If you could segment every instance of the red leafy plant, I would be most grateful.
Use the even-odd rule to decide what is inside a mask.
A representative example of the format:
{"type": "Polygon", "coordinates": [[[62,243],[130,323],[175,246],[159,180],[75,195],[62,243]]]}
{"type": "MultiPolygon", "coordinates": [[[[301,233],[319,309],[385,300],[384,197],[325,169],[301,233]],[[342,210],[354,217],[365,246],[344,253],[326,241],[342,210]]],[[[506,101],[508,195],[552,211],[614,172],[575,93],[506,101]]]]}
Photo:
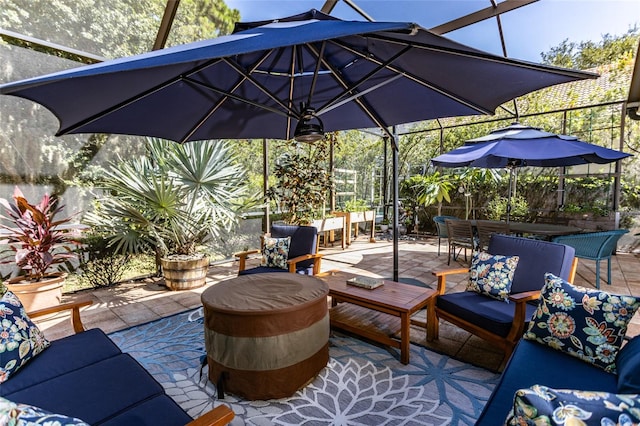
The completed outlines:
{"type": "Polygon", "coordinates": [[[0,263],[8,264],[14,262],[24,273],[26,281],[38,281],[47,276],[50,269],[56,265],[64,263],[77,256],[73,251],[73,246],[80,243],[74,238],[77,227],[68,224],[73,217],[68,217],[61,219],[56,218],[64,206],[58,204],[57,197],[45,194],[37,205],[30,204],[24,196],[20,189],[16,186],[13,196],[14,204],[0,197],[0,203],[4,208],[6,214],[0,214],[3,223],[0,223],[0,243],[8,245],[8,249],[12,254],[1,259],[0,263]]]}

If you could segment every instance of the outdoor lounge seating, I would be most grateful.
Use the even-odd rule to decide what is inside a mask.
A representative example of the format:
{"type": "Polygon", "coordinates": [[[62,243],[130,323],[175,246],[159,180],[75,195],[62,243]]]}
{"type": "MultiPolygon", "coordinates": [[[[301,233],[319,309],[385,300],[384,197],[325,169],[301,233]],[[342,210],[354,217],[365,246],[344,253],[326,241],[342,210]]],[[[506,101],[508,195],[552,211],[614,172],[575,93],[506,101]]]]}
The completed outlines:
{"type": "Polygon", "coordinates": [[[504,361],[508,359],[535,309],[535,303],[544,284],[544,276],[548,271],[572,283],[577,265],[574,259],[574,249],[565,245],[525,238],[501,235],[492,235],[487,253],[494,255],[519,256],[507,302],[470,290],[460,292],[446,293],[446,278],[453,274],[469,274],[469,268],[459,268],[432,272],[438,279],[437,294],[433,307],[427,310],[427,339],[431,341],[438,338],[439,325],[438,320],[442,319],[495,344],[499,348],[505,351],[504,361]]]}
{"type": "Polygon", "coordinates": [[[441,216],[433,216],[433,220],[436,226],[436,230],[438,239],[438,257],[440,254],[440,250],[442,237],[448,241],[448,235],[446,221],[448,219],[453,220],[457,220],[457,217],[453,216],[439,215],[441,216]]]}
{"type": "Polygon", "coordinates": [[[316,275],[320,272],[322,254],[317,253],[318,247],[318,232],[316,227],[309,226],[285,225],[275,224],[271,226],[271,232],[265,236],[262,243],[263,261],[261,265],[253,268],[246,269],[246,261],[249,255],[262,252],[259,250],[253,250],[236,253],[235,256],[239,258],[239,275],[270,272],[285,272],[300,273],[310,275],[316,275]],[[264,242],[265,237],[278,238],[285,238],[290,237],[290,241],[286,258],[286,268],[272,265],[265,261],[264,242]]]}
{"type": "MultiPolygon", "coordinates": [[[[166,394],[164,388],[130,355],[122,352],[100,328],[85,330],[80,318],[80,307],[91,305],[91,301],[65,304],[28,313],[31,318],[72,309],[72,321],[75,334],[51,342],[50,346],[30,359],[0,384],[0,396],[14,403],[25,404],[60,415],[77,418],[92,425],[150,425],[177,426],[186,424],[190,426],[225,425],[233,419],[234,414],[227,406],[221,405],[198,419],[194,420],[171,398],[166,394]]],[[[2,358],[3,368],[7,360],[2,358]]]]}
{"type": "Polygon", "coordinates": [[[585,259],[594,260],[596,264],[596,273],[595,288],[600,289],[600,262],[607,259],[607,284],[611,285],[611,258],[616,248],[618,240],[629,231],[624,229],[613,230],[598,232],[568,235],[555,237],[553,241],[559,243],[568,245],[574,247],[576,257],[585,259]]]}

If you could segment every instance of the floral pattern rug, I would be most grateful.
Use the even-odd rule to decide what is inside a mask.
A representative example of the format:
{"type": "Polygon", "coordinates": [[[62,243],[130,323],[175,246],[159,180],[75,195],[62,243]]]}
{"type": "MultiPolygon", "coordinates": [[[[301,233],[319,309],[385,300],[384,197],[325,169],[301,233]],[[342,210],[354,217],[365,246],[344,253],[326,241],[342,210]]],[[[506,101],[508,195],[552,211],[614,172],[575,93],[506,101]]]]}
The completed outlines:
{"type": "Polygon", "coordinates": [[[138,360],[164,387],[169,395],[194,418],[222,403],[229,405],[236,415],[232,425],[435,425],[473,425],[499,378],[498,374],[456,360],[411,344],[411,363],[405,366],[399,362],[397,350],[372,345],[355,338],[336,333],[330,335],[330,362],[313,382],[289,398],[264,401],[246,401],[229,394],[222,400],[217,399],[215,386],[208,381],[206,367],[201,367],[205,356],[202,311],[198,309],[110,334],[118,346],[138,360]]]}

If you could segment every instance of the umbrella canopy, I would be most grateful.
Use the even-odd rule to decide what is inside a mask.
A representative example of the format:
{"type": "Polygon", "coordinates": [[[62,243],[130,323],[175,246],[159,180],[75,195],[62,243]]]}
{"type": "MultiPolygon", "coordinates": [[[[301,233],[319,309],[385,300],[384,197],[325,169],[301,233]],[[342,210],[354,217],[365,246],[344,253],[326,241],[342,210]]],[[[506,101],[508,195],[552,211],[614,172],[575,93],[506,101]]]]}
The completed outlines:
{"type": "MultiPolygon", "coordinates": [[[[397,142],[389,127],[398,124],[444,117],[493,113],[500,104],[529,92],[553,85],[589,78],[597,78],[596,74],[558,68],[500,57],[449,40],[412,23],[343,21],[314,10],[279,20],[237,24],[234,34],[2,85],[0,93],[18,96],[40,103],[55,114],[61,125],[56,135],[93,132],[154,136],[181,142],[214,138],[237,139],[265,138],[288,139],[294,137],[299,121],[313,138],[330,131],[379,127],[393,139],[393,176],[394,206],[398,206],[397,163],[397,142]]],[[[394,208],[394,280],[398,274],[398,211],[394,208]]]]}
{"type": "Polygon", "coordinates": [[[53,112],[61,123],[57,135],[98,132],[154,136],[181,142],[214,138],[242,139],[247,138],[292,139],[298,121],[305,117],[321,119],[325,131],[380,127],[442,117],[490,114],[502,103],[534,90],[553,85],[598,76],[591,73],[563,69],[495,56],[452,41],[411,23],[343,21],[312,9],[307,13],[272,21],[237,24],[234,34],[1,85],[0,93],[18,96],[38,102],[53,112]]]}
{"type": "Polygon", "coordinates": [[[631,155],[623,152],[580,141],[577,137],[550,133],[536,128],[515,123],[505,128],[492,131],[489,135],[467,141],[463,146],[441,155],[432,159],[432,165],[446,167],[461,167],[498,168],[530,166],[539,167],[551,167],[570,166],[591,163],[606,164],[625,158],[631,155]]]}
{"type": "Polygon", "coordinates": [[[450,167],[509,168],[509,184],[506,222],[510,221],[511,201],[513,176],[516,168],[528,166],[541,167],[553,167],[570,166],[590,163],[607,164],[631,156],[630,154],[581,141],[575,136],[559,135],[516,123],[507,127],[496,130],[485,136],[469,140],[461,147],[431,159],[433,166],[450,167]]]}

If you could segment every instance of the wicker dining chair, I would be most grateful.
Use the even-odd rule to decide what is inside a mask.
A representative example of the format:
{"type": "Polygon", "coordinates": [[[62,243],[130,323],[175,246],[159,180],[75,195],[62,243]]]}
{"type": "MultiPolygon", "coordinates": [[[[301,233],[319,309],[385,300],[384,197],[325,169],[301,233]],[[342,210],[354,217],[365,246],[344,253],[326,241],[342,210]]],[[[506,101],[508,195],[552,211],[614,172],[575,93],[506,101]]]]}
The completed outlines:
{"type": "Polygon", "coordinates": [[[441,249],[440,250],[441,244],[441,240],[444,239],[448,242],[448,235],[446,221],[448,219],[454,220],[458,220],[458,218],[454,216],[438,215],[440,216],[433,216],[433,220],[435,224],[438,238],[438,256],[440,255],[441,249]]]}
{"type": "Polygon", "coordinates": [[[471,222],[467,220],[455,220],[447,219],[445,222],[447,226],[449,252],[447,265],[450,265],[451,257],[455,260],[464,249],[465,261],[468,261],[467,252],[468,249],[473,251],[475,247],[474,240],[474,234],[471,222]]]}
{"type": "Polygon", "coordinates": [[[489,241],[492,234],[497,234],[510,235],[509,224],[505,222],[494,221],[484,220],[477,220],[476,223],[476,228],[478,236],[478,249],[481,250],[486,251],[489,245],[489,241]]]}

